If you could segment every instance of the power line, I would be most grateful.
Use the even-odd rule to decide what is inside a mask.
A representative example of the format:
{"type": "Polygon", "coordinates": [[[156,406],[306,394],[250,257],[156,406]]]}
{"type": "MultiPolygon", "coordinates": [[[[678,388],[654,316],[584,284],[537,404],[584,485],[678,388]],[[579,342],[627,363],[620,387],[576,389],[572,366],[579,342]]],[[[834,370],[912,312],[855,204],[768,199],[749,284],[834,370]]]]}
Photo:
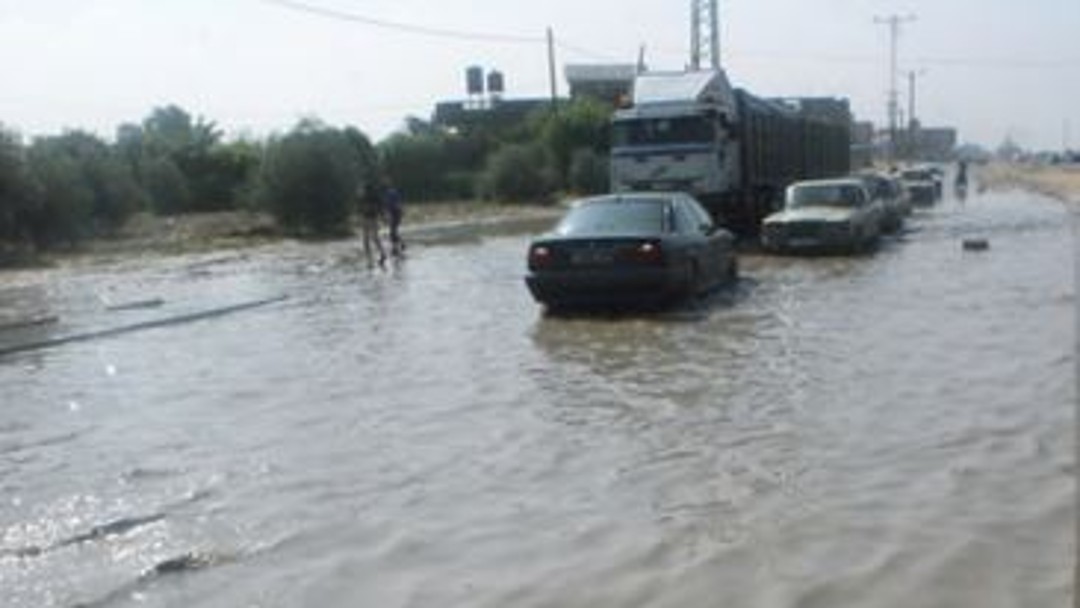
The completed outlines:
{"type": "Polygon", "coordinates": [[[540,36],[521,36],[457,30],[431,27],[379,19],[358,14],[314,5],[296,0],[261,0],[262,2],[292,10],[335,20],[394,30],[412,34],[473,41],[482,41],[521,44],[540,44],[545,42],[545,38],[540,36]]]}
{"type": "MultiPolygon", "coordinates": [[[[385,20],[314,5],[300,0],[258,0],[264,3],[329,19],[400,31],[411,34],[476,41],[486,41],[517,44],[545,44],[546,38],[542,36],[525,36],[458,30],[385,20]]],[[[931,57],[913,58],[918,64],[958,67],[974,67],[994,69],[1068,69],[1080,67],[1080,58],[1047,59],[1006,57],[931,57]]],[[[833,63],[865,63],[879,61],[876,57],[861,55],[740,49],[731,48],[732,55],[746,59],[765,59],[826,62],[833,63]]],[[[605,61],[615,61],[621,54],[603,50],[597,50],[556,38],[556,46],[577,55],[605,61]]],[[[653,46],[652,51],[657,54],[672,57],[685,55],[685,51],[653,46]]]]}

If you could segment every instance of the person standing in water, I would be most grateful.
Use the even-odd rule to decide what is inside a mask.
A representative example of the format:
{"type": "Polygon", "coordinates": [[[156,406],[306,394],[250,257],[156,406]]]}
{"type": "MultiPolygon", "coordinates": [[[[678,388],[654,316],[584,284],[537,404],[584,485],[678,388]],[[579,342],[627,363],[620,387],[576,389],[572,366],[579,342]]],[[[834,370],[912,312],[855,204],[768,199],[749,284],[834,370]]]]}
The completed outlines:
{"type": "Polygon", "coordinates": [[[966,160],[960,160],[958,164],[956,177],[955,180],[955,187],[957,191],[966,190],[968,183],[968,164],[966,160]]]}
{"type": "Polygon", "coordinates": [[[359,210],[364,251],[369,267],[374,265],[372,257],[372,240],[378,252],[378,262],[379,266],[385,266],[386,254],[379,235],[379,219],[382,209],[382,201],[378,189],[373,180],[369,181],[358,186],[357,191],[359,202],[359,210]]]}
{"type": "Polygon", "coordinates": [[[400,226],[403,216],[403,201],[401,193],[396,189],[392,183],[388,182],[384,195],[383,201],[389,230],[389,237],[391,245],[391,255],[395,257],[403,257],[405,248],[405,244],[400,235],[400,226]]]}

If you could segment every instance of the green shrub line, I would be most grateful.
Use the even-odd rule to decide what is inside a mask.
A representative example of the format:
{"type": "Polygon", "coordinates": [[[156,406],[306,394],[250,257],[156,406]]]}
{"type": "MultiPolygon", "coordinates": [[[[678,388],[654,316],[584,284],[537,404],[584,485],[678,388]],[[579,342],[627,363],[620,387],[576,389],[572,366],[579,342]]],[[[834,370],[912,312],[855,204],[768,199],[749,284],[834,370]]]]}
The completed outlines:
{"type": "Polygon", "coordinates": [[[281,233],[304,237],[332,238],[351,234],[356,208],[356,189],[369,179],[398,188],[408,205],[442,201],[493,200],[515,203],[552,201],[558,193],[589,194],[606,191],[611,108],[597,102],[577,101],[560,107],[557,114],[544,109],[511,126],[498,121],[473,120],[461,128],[448,128],[409,116],[402,130],[375,144],[356,127],[335,127],[314,119],[304,119],[287,132],[258,140],[244,138],[227,141],[216,124],[173,105],[156,108],[140,123],[121,124],[112,142],[79,129],[25,140],[0,122],[0,263],[40,252],[73,247],[87,239],[113,236],[135,212],[167,216],[210,211],[250,210],[270,213],[281,233]]]}

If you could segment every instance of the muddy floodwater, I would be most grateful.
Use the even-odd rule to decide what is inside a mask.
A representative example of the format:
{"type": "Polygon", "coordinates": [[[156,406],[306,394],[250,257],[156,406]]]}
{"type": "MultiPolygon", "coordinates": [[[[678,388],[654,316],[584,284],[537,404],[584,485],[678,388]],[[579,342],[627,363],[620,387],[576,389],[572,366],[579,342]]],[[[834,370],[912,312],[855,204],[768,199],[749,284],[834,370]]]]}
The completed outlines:
{"type": "Polygon", "coordinates": [[[2,606],[439,607],[1060,607],[1070,602],[1074,556],[1075,252],[1070,217],[1055,201],[1020,193],[984,194],[915,213],[902,237],[887,239],[873,256],[804,259],[746,255],[738,287],[673,311],[650,315],[549,318],[532,302],[523,283],[525,243],[542,225],[416,235],[407,261],[384,271],[366,269],[352,243],[275,245],[251,250],[92,264],[0,274],[0,304],[8,318],[37,318],[39,325],[0,331],[0,348],[286,296],[284,300],[222,316],[0,356],[0,590],[2,606]],[[964,238],[988,238],[987,251],[963,251],[964,238]]]}

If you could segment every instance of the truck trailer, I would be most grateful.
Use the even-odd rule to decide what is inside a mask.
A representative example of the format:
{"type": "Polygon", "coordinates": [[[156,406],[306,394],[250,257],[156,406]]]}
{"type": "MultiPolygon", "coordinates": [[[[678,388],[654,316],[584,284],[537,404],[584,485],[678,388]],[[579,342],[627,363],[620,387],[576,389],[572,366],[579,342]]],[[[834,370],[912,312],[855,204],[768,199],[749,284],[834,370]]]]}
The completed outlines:
{"type": "Polygon", "coordinates": [[[846,175],[850,169],[850,140],[851,114],[847,100],[831,98],[801,98],[763,99],[731,86],[722,69],[672,73],[646,73],[635,78],[632,105],[615,112],[612,126],[611,181],[613,191],[652,191],[674,190],[690,193],[703,203],[717,221],[742,235],[757,234],[762,219],[781,205],[784,189],[794,181],[846,175]]]}

